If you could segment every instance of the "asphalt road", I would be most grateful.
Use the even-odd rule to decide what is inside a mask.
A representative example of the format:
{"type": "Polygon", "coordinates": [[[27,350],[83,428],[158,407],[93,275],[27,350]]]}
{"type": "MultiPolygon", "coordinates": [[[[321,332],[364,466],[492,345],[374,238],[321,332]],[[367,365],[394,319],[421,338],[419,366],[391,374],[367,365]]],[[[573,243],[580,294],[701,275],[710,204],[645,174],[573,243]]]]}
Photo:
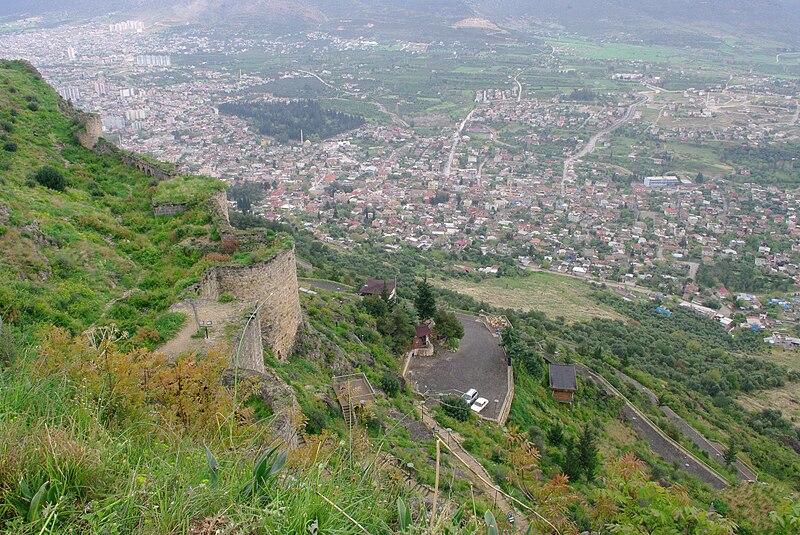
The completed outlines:
{"type": "Polygon", "coordinates": [[[498,341],[476,317],[458,314],[458,318],[464,327],[465,335],[460,344],[459,350],[454,353],[439,349],[434,357],[413,357],[406,378],[418,391],[432,397],[442,394],[461,394],[471,388],[477,389],[479,396],[488,399],[489,403],[481,414],[488,418],[496,418],[508,392],[507,383],[507,359],[498,341]]]}
{"type": "Polygon", "coordinates": [[[303,287],[313,287],[329,291],[353,292],[353,288],[349,286],[331,281],[327,281],[304,279],[299,279],[298,282],[299,286],[303,287]]]}

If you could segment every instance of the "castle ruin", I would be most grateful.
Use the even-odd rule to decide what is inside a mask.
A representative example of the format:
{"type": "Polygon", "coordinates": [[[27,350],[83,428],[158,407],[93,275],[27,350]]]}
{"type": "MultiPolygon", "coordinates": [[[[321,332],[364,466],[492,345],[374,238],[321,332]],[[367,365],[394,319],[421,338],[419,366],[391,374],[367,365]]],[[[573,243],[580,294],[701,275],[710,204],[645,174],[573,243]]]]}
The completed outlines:
{"type": "Polygon", "coordinates": [[[300,307],[294,249],[280,252],[270,259],[251,265],[222,265],[209,267],[204,274],[202,282],[202,298],[216,300],[225,292],[243,300],[251,300],[254,304],[254,319],[260,326],[261,337],[265,345],[273,351],[279,359],[285,360],[290,355],[297,331],[302,321],[302,316],[300,307]]]}

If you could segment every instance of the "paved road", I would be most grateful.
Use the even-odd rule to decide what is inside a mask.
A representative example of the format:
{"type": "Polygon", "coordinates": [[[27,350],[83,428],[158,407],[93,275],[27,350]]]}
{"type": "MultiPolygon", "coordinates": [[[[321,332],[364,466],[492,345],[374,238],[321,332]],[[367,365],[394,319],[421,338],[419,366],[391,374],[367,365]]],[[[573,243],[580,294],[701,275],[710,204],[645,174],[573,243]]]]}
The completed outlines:
{"type": "Polygon", "coordinates": [[[325,290],[329,291],[352,292],[353,288],[347,285],[341,283],[337,283],[332,281],[322,281],[307,279],[299,279],[298,282],[303,286],[307,287],[311,286],[325,290]]]}
{"type": "Polygon", "coordinates": [[[628,106],[625,113],[622,118],[610,125],[604,128],[592,136],[579,152],[565,160],[563,168],[561,187],[561,194],[564,195],[565,191],[567,176],[573,169],[574,163],[594,151],[597,141],[608,133],[612,132],[628,122],[634,117],[637,107],[650,99],[646,96],[628,106]]]}
{"type": "MultiPolygon", "coordinates": [[[[658,399],[656,395],[649,389],[634,379],[625,374],[622,371],[614,369],[615,374],[623,380],[633,385],[647,396],[651,403],[656,406],[699,448],[708,454],[710,458],[715,459],[720,462],[724,462],[723,457],[724,448],[708,440],[699,432],[692,427],[669,407],[665,405],[659,406],[658,399]]],[[[755,481],[758,477],[751,469],[738,460],[736,460],[733,465],[737,472],[738,477],[744,481],[755,481]]]]}
{"type": "Polygon", "coordinates": [[[461,134],[467,123],[472,117],[476,109],[474,107],[462,121],[453,136],[451,150],[446,163],[443,175],[446,180],[450,177],[452,165],[458,145],[461,139],[461,134]]]}
{"type": "Polygon", "coordinates": [[[718,489],[726,488],[729,484],[724,478],[683,447],[667,436],[651,421],[628,400],[623,396],[604,378],[582,365],[576,365],[577,371],[581,376],[590,378],[604,390],[622,399],[624,404],[623,412],[633,425],[638,435],[647,441],[654,452],[669,462],[675,463],[687,472],[718,489]]]}
{"type": "Polygon", "coordinates": [[[459,350],[454,353],[439,349],[434,357],[414,357],[411,362],[406,377],[419,392],[424,393],[428,390],[428,396],[451,393],[462,393],[471,388],[476,388],[480,396],[489,400],[489,404],[481,414],[488,418],[496,418],[508,392],[507,373],[507,359],[498,341],[476,317],[458,314],[458,317],[464,327],[465,335],[460,344],[459,350]]]}

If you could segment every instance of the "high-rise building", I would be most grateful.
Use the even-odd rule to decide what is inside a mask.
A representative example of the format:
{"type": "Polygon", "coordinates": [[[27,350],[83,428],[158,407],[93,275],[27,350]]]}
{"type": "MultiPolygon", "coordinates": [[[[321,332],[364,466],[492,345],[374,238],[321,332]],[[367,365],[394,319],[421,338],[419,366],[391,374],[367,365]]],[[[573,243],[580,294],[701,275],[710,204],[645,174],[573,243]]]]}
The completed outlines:
{"type": "Polygon", "coordinates": [[[109,25],[109,30],[113,32],[142,32],[144,28],[144,23],[140,21],[129,20],[121,22],[112,24],[109,25]]]}
{"type": "Polygon", "coordinates": [[[169,55],[137,55],[136,62],[138,66],[171,66],[171,60],[169,55]]]}
{"type": "Polygon", "coordinates": [[[94,82],[93,85],[95,93],[99,96],[106,96],[108,93],[108,89],[105,80],[99,79],[94,82]]]}
{"type": "Polygon", "coordinates": [[[76,101],[80,100],[81,96],[80,90],[76,87],[62,87],[57,90],[58,94],[62,96],[66,100],[72,101],[76,101]]]}
{"type": "Polygon", "coordinates": [[[137,109],[135,110],[126,110],[125,115],[126,120],[131,121],[135,121],[142,120],[146,119],[147,115],[146,110],[142,109],[137,109]]]}
{"type": "Polygon", "coordinates": [[[123,129],[125,128],[126,124],[124,117],[117,115],[104,115],[102,118],[102,125],[104,131],[109,131],[123,129]]]}

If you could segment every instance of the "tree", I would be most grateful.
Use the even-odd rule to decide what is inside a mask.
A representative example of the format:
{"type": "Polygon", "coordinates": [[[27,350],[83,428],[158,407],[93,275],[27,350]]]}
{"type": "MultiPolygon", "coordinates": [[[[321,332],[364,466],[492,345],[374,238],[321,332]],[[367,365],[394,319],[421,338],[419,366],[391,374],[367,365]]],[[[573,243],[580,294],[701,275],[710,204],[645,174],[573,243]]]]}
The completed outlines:
{"type": "Polygon", "coordinates": [[[578,462],[581,469],[587,480],[593,480],[598,464],[598,448],[596,442],[596,432],[591,428],[589,423],[585,423],[577,445],[578,462]]]}
{"type": "Polygon", "coordinates": [[[551,445],[559,445],[563,442],[564,438],[562,425],[558,422],[555,422],[549,429],[547,433],[547,437],[548,441],[551,445]]]}
{"type": "Polygon", "coordinates": [[[397,306],[392,309],[390,313],[383,317],[378,319],[377,324],[378,331],[383,335],[389,337],[395,350],[400,350],[412,341],[415,333],[415,330],[405,306],[397,306]]]}
{"type": "Polygon", "coordinates": [[[454,313],[439,308],[433,316],[435,324],[434,330],[438,336],[456,344],[464,335],[464,330],[462,325],[454,313]]]}
{"type": "Polygon", "coordinates": [[[389,313],[389,307],[386,302],[380,296],[374,295],[367,295],[362,302],[362,308],[375,318],[383,318],[389,313]]]}
{"type": "Polygon", "coordinates": [[[422,279],[424,280],[417,283],[417,291],[414,302],[418,318],[422,321],[432,318],[436,312],[436,303],[432,287],[427,281],[427,279],[422,279]]]}
{"type": "Polygon", "coordinates": [[[562,467],[565,474],[573,481],[578,479],[582,472],[579,460],[579,456],[575,444],[574,439],[570,437],[566,441],[564,463],[562,467]]]}
{"type": "Polygon", "coordinates": [[[604,525],[612,533],[702,533],[710,535],[731,535],[736,532],[736,524],[731,520],[723,517],[715,511],[709,511],[707,507],[697,507],[687,491],[679,485],[665,487],[649,479],[644,463],[629,453],[618,459],[611,459],[604,467],[604,486],[594,490],[595,505],[593,515],[599,525],[604,525]]]}
{"type": "Polygon", "coordinates": [[[60,172],[51,166],[45,166],[36,171],[33,177],[36,182],[50,189],[57,191],[64,191],[67,185],[66,180],[60,172]]]}
{"type": "Polygon", "coordinates": [[[470,407],[464,399],[458,396],[453,395],[449,395],[441,398],[441,406],[443,411],[449,416],[459,421],[463,422],[468,420],[470,416],[470,407]]]}
{"type": "Polygon", "coordinates": [[[735,434],[731,433],[729,439],[727,446],[723,454],[723,458],[727,467],[728,467],[736,461],[736,457],[738,452],[738,446],[735,434]]]}
{"type": "Polygon", "coordinates": [[[517,331],[512,327],[503,330],[501,336],[501,344],[506,352],[513,362],[519,362],[527,373],[536,378],[541,376],[544,369],[544,365],[541,356],[535,351],[531,349],[526,342],[521,339],[517,331]]]}
{"type": "Polygon", "coordinates": [[[393,397],[399,393],[402,388],[402,379],[395,374],[390,372],[386,372],[381,379],[381,387],[384,391],[389,397],[393,397]]]}

